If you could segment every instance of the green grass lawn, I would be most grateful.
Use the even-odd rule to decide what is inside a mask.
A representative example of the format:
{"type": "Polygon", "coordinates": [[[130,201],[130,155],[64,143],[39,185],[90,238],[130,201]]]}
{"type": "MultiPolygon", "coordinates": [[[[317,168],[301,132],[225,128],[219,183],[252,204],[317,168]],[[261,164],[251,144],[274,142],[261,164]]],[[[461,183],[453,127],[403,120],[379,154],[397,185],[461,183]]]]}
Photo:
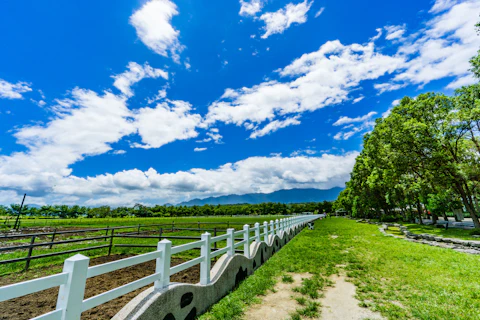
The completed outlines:
{"type": "Polygon", "coordinates": [[[174,222],[179,223],[213,222],[223,223],[230,222],[252,223],[256,222],[273,220],[283,218],[283,216],[277,215],[270,215],[266,216],[225,216],[205,217],[201,216],[185,217],[158,217],[140,218],[136,217],[116,218],[86,218],[64,219],[38,219],[21,218],[21,228],[32,227],[77,227],[100,228],[110,226],[129,226],[141,224],[166,224],[174,222]]]}
{"type": "MultiPolygon", "coordinates": [[[[341,218],[333,218],[315,222],[315,230],[304,230],[248,278],[235,290],[210,309],[201,319],[238,319],[242,317],[242,313],[249,305],[260,301],[259,297],[272,289],[276,281],[289,272],[309,272],[315,275],[310,283],[306,283],[298,290],[307,292],[307,297],[315,290],[321,291],[328,283],[327,276],[338,272],[338,265],[345,265],[345,269],[357,288],[357,297],[363,306],[379,312],[388,319],[480,319],[480,257],[450,250],[383,236],[376,225],[364,224],[341,218]]],[[[291,319],[299,319],[302,314],[317,315],[319,307],[309,302],[307,306],[300,309],[291,319]]]]}
{"type": "Polygon", "coordinates": [[[401,223],[408,228],[408,230],[414,233],[419,234],[425,233],[426,234],[431,234],[437,236],[445,237],[450,238],[457,238],[467,240],[480,240],[480,239],[471,236],[472,229],[466,229],[450,228],[446,230],[445,228],[438,228],[434,226],[430,225],[423,225],[412,223],[401,223]]]}

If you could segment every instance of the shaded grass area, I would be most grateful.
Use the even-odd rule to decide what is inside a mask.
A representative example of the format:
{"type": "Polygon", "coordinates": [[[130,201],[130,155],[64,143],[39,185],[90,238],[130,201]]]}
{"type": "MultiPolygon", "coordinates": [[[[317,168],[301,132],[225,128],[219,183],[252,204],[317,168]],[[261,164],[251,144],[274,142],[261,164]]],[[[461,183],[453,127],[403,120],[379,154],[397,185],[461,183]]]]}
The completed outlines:
{"type": "MultiPolygon", "coordinates": [[[[52,274],[58,272],[57,266],[61,266],[64,260],[76,254],[77,253],[70,253],[57,256],[31,260],[29,272],[24,272],[25,262],[19,262],[0,265],[0,276],[16,273],[20,281],[25,277],[25,273],[35,273],[36,269],[42,268],[42,274],[52,274]],[[47,266],[53,268],[45,269],[47,266]]],[[[217,229],[226,229],[227,225],[225,224],[227,221],[237,223],[230,225],[231,228],[242,229],[242,224],[250,224],[282,218],[282,216],[258,216],[256,217],[229,217],[209,218],[203,217],[179,219],[175,222],[192,223],[189,225],[183,225],[180,227],[197,228],[197,222],[209,222],[209,224],[200,224],[200,228],[217,229]]],[[[114,238],[112,250],[112,254],[124,255],[125,254],[138,254],[150,252],[156,249],[152,248],[119,247],[114,245],[121,244],[150,245],[156,245],[159,240],[155,239],[125,238],[114,238]]],[[[102,238],[100,239],[77,243],[54,245],[53,248],[45,247],[35,247],[32,256],[51,253],[103,245],[108,245],[111,238],[102,238]]],[[[86,234],[73,234],[57,235],[54,241],[73,239],[79,239],[88,237],[101,236],[105,235],[105,231],[99,231],[86,234]]],[[[200,237],[203,231],[193,231],[185,230],[173,232],[167,227],[163,229],[163,236],[191,236],[200,237]]],[[[135,224],[130,221],[124,222],[127,220],[133,220],[137,223],[146,223],[155,224],[171,222],[171,219],[161,218],[155,220],[151,219],[146,220],[138,219],[116,219],[118,223],[122,225],[129,224],[135,224]]],[[[27,257],[27,250],[19,250],[6,252],[0,254],[0,260],[6,260],[27,257]]],[[[108,254],[108,248],[102,248],[88,251],[78,252],[91,258],[103,256],[108,254]]],[[[199,250],[191,250],[174,256],[175,258],[190,259],[198,257],[200,253],[199,250]]],[[[1,242],[1,246],[12,245],[20,245],[30,243],[30,239],[24,238],[1,242]]],[[[195,240],[171,239],[173,246],[195,241],[195,240]]],[[[102,223],[104,219],[84,219],[100,223],[87,227],[104,227],[106,223],[102,223]]],[[[52,236],[47,236],[36,239],[35,243],[49,242],[52,236]]],[[[67,223],[83,219],[65,219],[67,226],[74,227],[67,223]]],[[[226,245],[226,241],[217,242],[217,247],[221,248],[226,245]]],[[[158,235],[159,233],[157,229],[153,229],[148,235],[158,235]]],[[[136,228],[129,230],[121,230],[121,232],[131,232],[136,231],[136,228]]],[[[225,231],[218,231],[217,235],[225,234],[225,231]]],[[[113,225],[111,220],[109,226],[113,225]]],[[[81,226],[78,223],[75,227],[81,226]]],[[[213,236],[213,232],[208,230],[213,236]]]]}
{"type": "MultiPolygon", "coordinates": [[[[236,289],[209,310],[201,319],[241,319],[243,311],[250,305],[260,301],[260,297],[272,289],[276,281],[286,272],[312,272],[315,279],[325,279],[330,275],[338,272],[338,265],[344,264],[348,275],[357,287],[357,297],[360,301],[360,305],[379,312],[388,319],[480,319],[480,257],[445,249],[383,236],[378,230],[378,226],[358,223],[342,218],[334,218],[315,222],[315,230],[304,230],[248,278],[236,289]]],[[[308,299],[302,300],[305,305],[304,314],[297,312],[291,319],[298,319],[309,316],[308,312],[316,308],[312,305],[308,305],[308,299]]]]}
{"type": "Polygon", "coordinates": [[[467,240],[480,240],[479,238],[474,237],[473,238],[471,234],[473,230],[471,229],[467,229],[451,228],[447,229],[443,228],[438,228],[434,226],[430,225],[423,225],[412,223],[401,223],[408,228],[408,230],[414,233],[419,234],[423,233],[438,236],[450,238],[457,238],[467,240]]]}

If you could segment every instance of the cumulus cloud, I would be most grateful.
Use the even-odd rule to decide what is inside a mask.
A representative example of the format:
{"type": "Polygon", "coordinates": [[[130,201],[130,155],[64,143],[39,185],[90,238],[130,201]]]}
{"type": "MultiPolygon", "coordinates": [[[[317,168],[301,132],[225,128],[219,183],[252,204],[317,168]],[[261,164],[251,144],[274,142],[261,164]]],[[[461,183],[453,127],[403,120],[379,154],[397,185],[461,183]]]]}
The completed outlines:
{"type": "Polygon", "coordinates": [[[300,24],[307,22],[307,14],[313,2],[309,2],[306,0],[297,4],[289,3],[283,8],[275,12],[268,12],[261,15],[259,19],[265,22],[264,31],[266,32],[260,37],[265,39],[274,34],[280,34],[284,32],[284,30],[289,28],[293,23],[300,24]]]}
{"type": "Polygon", "coordinates": [[[207,148],[205,147],[201,148],[198,147],[194,148],[194,152],[201,152],[207,150],[207,148]]]}
{"type": "Polygon", "coordinates": [[[143,43],[157,54],[167,57],[170,55],[175,62],[179,62],[180,59],[179,54],[184,48],[178,39],[179,35],[179,31],[174,29],[171,22],[173,16],[178,15],[177,7],[171,0],[150,0],[143,5],[140,9],[134,12],[130,18],[130,24],[136,29],[137,35],[143,43]]]}
{"type": "Polygon", "coordinates": [[[15,84],[7,82],[6,80],[0,79],[0,98],[13,99],[21,99],[23,98],[22,93],[28,92],[32,91],[30,84],[23,82],[18,82],[15,84]]]}
{"type": "Polygon", "coordinates": [[[161,77],[168,81],[168,73],[160,69],[152,68],[147,62],[142,66],[135,62],[129,62],[128,67],[127,65],[128,70],[118,75],[112,76],[115,80],[113,85],[122,92],[126,96],[131,98],[134,94],[131,89],[132,85],[133,85],[145,78],[156,78],[161,77]]]}
{"type": "Polygon", "coordinates": [[[358,152],[353,152],[340,155],[324,154],[318,157],[298,156],[281,158],[278,154],[272,157],[252,157],[233,163],[227,163],[216,168],[208,169],[194,168],[187,171],[180,171],[172,173],[160,173],[152,168],[146,171],[141,171],[137,169],[120,171],[114,174],[106,174],[84,178],[69,176],[56,180],[53,189],[57,196],[68,197],[78,197],[88,205],[132,205],[138,202],[146,203],[177,202],[192,198],[255,192],[271,192],[283,189],[300,188],[311,188],[328,189],[334,187],[343,187],[349,176],[358,152]]]}
{"type": "Polygon", "coordinates": [[[45,125],[27,126],[19,129],[14,135],[18,143],[24,145],[29,151],[15,153],[10,156],[0,156],[0,187],[7,188],[20,188],[24,191],[42,189],[46,192],[52,186],[51,182],[56,180],[63,176],[68,176],[71,172],[69,165],[81,160],[86,156],[91,156],[101,154],[111,150],[110,144],[135,131],[135,127],[128,118],[131,114],[126,105],[126,101],[124,97],[105,92],[101,95],[89,90],[76,88],[71,92],[70,107],[67,113],[66,109],[45,125]]]}
{"type": "Polygon", "coordinates": [[[210,105],[203,125],[211,126],[216,121],[239,126],[244,125],[247,130],[256,130],[261,123],[276,121],[266,129],[283,127],[287,124],[291,125],[298,124],[298,120],[294,121],[282,122],[285,117],[291,118],[306,112],[311,112],[329,105],[335,105],[349,100],[349,93],[357,88],[361,81],[372,79],[394,72],[404,62],[401,58],[384,55],[375,51],[373,43],[362,45],[356,44],[344,45],[337,41],[329,41],[320,47],[318,51],[306,54],[295,60],[289,65],[282,69],[276,70],[281,79],[266,81],[250,88],[226,89],[221,98],[210,105]]]}
{"type": "MultiPolygon", "coordinates": [[[[142,142],[139,146],[146,148],[159,147],[170,142],[196,136],[195,126],[202,120],[199,115],[190,114],[191,105],[182,101],[168,101],[153,108],[142,108],[132,111],[127,106],[127,101],[131,96],[130,86],[149,74],[155,76],[164,74],[149,67],[129,64],[129,70],[115,78],[115,85],[124,93],[116,95],[108,90],[100,94],[91,90],[75,88],[70,92],[67,98],[56,100],[57,105],[52,109],[55,113],[48,123],[21,127],[14,132],[17,143],[26,147],[26,151],[0,156],[0,189],[6,189],[27,191],[34,196],[38,193],[56,192],[56,188],[67,189],[58,193],[64,194],[79,180],[72,176],[71,165],[82,160],[86,157],[103,154],[112,150],[111,145],[124,137],[138,133],[142,142]],[[69,181],[60,185],[60,181],[69,181]]],[[[110,192],[108,188],[104,190],[99,185],[97,192],[110,192]]],[[[123,154],[124,150],[115,150],[112,154],[123,154]]],[[[105,186],[109,183],[105,180],[105,186]]]]}
{"type": "Polygon", "coordinates": [[[173,101],[169,100],[160,103],[154,108],[141,108],[136,112],[134,125],[138,128],[138,133],[142,140],[143,144],[133,142],[132,146],[145,149],[158,148],[168,143],[178,140],[184,140],[197,137],[199,133],[195,130],[202,120],[200,115],[191,113],[192,107],[188,102],[182,101],[173,101]]]}
{"type": "Polygon", "coordinates": [[[262,0],[250,0],[248,1],[240,0],[240,4],[241,6],[239,14],[242,16],[254,16],[259,12],[262,10],[264,4],[262,0]]]}
{"type": "Polygon", "coordinates": [[[463,85],[471,84],[475,81],[471,74],[469,61],[471,57],[475,55],[480,45],[480,38],[476,33],[474,26],[478,21],[478,14],[480,10],[480,2],[472,0],[460,2],[442,0],[444,1],[436,1],[431,11],[435,13],[442,12],[429,20],[423,30],[411,36],[409,41],[402,45],[399,49],[399,54],[410,57],[406,63],[404,70],[395,76],[393,82],[416,84],[422,86],[434,80],[449,77],[456,77],[447,87],[454,88],[463,85]]]}

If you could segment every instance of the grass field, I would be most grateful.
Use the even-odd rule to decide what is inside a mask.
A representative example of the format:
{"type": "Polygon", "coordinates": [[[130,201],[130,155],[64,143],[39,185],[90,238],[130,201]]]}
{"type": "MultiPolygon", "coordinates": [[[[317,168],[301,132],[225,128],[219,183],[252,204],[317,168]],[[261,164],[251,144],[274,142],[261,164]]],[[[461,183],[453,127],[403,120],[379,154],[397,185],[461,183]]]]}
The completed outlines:
{"type": "MultiPolygon", "coordinates": [[[[262,223],[268,221],[282,218],[284,216],[246,216],[242,217],[208,217],[170,218],[145,218],[91,219],[68,219],[48,220],[49,226],[61,229],[78,228],[100,228],[110,226],[127,226],[155,224],[171,224],[173,220],[177,225],[189,223],[191,225],[181,225],[181,227],[197,228],[200,221],[200,228],[217,229],[225,229],[229,226],[225,223],[230,222],[229,228],[241,229],[244,224],[262,223]],[[203,225],[202,222],[209,222],[203,225]]],[[[47,247],[36,247],[33,252],[33,256],[43,254],[109,244],[110,238],[77,243],[56,245],[51,250],[47,247]]],[[[30,265],[31,273],[40,267],[44,273],[45,266],[61,266],[66,258],[75,254],[73,253],[51,257],[33,260],[30,265]]],[[[0,265],[0,276],[15,273],[20,281],[31,276],[22,272],[25,267],[25,261],[8,264],[0,265]]],[[[118,238],[114,238],[114,244],[156,245],[159,239],[118,238]]],[[[136,254],[150,252],[153,248],[113,247],[112,254],[136,254]]],[[[76,235],[60,235],[56,237],[55,241],[105,235],[105,231],[76,235]]],[[[204,232],[196,231],[179,231],[171,232],[165,226],[163,236],[199,236],[204,232]]],[[[24,257],[28,254],[26,250],[20,250],[0,254],[0,260],[6,260],[24,257]]],[[[91,258],[108,254],[108,248],[79,252],[91,258]]],[[[18,245],[30,243],[30,238],[23,238],[1,243],[0,247],[8,245],[18,245]]],[[[176,255],[180,258],[192,258],[199,256],[199,251],[193,250],[176,255]]],[[[31,227],[44,227],[44,220],[29,220],[31,227]]],[[[177,245],[193,241],[174,239],[172,245],[177,245]]],[[[50,236],[35,240],[35,243],[50,242],[50,236]]],[[[151,235],[157,235],[159,227],[153,227],[151,235]]],[[[122,232],[136,231],[136,227],[130,230],[122,230],[122,232]]],[[[217,247],[223,247],[225,243],[220,242],[217,247]]],[[[53,272],[58,272],[57,268],[49,268],[53,272]]],[[[225,233],[219,231],[218,235],[225,233]]],[[[27,225],[22,223],[23,228],[27,225]]],[[[213,231],[209,231],[213,235],[213,231]]]]}
{"type": "Polygon", "coordinates": [[[408,230],[414,233],[419,234],[425,233],[443,237],[452,238],[457,238],[467,240],[480,240],[479,238],[472,237],[471,232],[472,234],[473,229],[465,229],[467,230],[456,228],[451,228],[447,229],[443,228],[437,228],[431,225],[423,225],[412,223],[401,223],[408,228],[408,230]]]}
{"type": "Polygon", "coordinates": [[[259,298],[273,288],[275,282],[288,272],[310,272],[315,276],[298,290],[305,292],[305,306],[300,308],[297,313],[292,315],[292,319],[300,319],[302,315],[318,316],[319,306],[314,304],[310,298],[316,295],[321,296],[322,291],[328,283],[328,276],[339,271],[339,265],[344,265],[348,275],[357,287],[357,297],[363,306],[379,312],[388,319],[480,319],[480,257],[454,251],[383,236],[376,225],[361,224],[342,218],[333,218],[315,222],[315,230],[304,230],[246,280],[235,290],[210,309],[201,319],[240,319],[244,310],[250,305],[259,302],[259,298]]]}

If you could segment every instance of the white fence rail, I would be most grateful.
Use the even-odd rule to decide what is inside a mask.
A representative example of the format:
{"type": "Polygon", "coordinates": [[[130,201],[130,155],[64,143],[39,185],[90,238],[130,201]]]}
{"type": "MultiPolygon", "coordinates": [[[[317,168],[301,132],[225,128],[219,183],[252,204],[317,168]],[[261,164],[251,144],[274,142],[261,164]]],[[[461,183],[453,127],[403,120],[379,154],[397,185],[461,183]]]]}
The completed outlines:
{"type": "Polygon", "coordinates": [[[244,255],[250,259],[250,244],[254,241],[260,242],[262,240],[267,243],[272,236],[323,216],[321,215],[303,215],[263,223],[263,226],[256,222],[253,228],[248,225],[244,225],[243,230],[237,231],[228,228],[226,234],[214,237],[207,233],[202,234],[201,240],[174,247],[171,246],[171,241],[165,240],[158,242],[157,250],[152,252],[112,262],[90,267],[88,257],[78,254],[65,260],[63,272],[58,274],[15,284],[0,287],[0,302],[59,286],[60,288],[57,301],[56,310],[40,316],[33,319],[48,319],[75,320],[80,319],[81,313],[145,286],[153,283],[155,288],[159,289],[167,287],[170,282],[170,276],[200,263],[200,285],[206,285],[210,284],[210,271],[211,259],[222,254],[234,255],[236,248],[243,246],[244,255]],[[89,298],[84,300],[86,279],[149,261],[156,260],[156,269],[154,274],[145,277],[89,298]],[[196,248],[200,248],[200,256],[175,266],[171,267],[171,255],[196,248]],[[212,251],[212,245],[217,242],[227,240],[226,247],[212,251]]]}

